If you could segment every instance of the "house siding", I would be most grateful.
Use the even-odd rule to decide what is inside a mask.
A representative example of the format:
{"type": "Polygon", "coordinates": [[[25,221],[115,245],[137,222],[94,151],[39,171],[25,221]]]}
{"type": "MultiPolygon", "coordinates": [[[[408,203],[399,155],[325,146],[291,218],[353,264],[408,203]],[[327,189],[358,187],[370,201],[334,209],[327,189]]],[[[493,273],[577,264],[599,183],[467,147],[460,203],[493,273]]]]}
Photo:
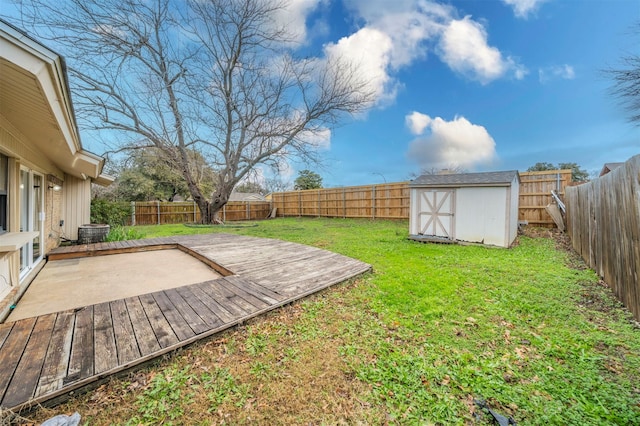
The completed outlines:
{"type": "Polygon", "coordinates": [[[45,228],[46,253],[59,246],[63,235],[62,229],[59,224],[63,217],[62,214],[62,191],[55,191],[51,188],[54,184],[46,179],[47,189],[45,193],[45,228]]]}
{"type": "Polygon", "coordinates": [[[62,227],[62,236],[67,239],[75,241],[78,239],[78,227],[82,225],[90,223],[91,184],[90,180],[83,180],[70,176],[66,176],[62,191],[62,216],[65,221],[62,227]]]}

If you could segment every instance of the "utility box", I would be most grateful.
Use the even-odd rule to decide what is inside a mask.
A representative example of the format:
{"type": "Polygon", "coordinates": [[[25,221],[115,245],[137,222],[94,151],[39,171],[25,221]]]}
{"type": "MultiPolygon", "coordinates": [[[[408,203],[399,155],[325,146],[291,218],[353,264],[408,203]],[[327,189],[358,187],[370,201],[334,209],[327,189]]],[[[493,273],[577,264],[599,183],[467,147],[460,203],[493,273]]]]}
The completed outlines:
{"type": "Polygon", "coordinates": [[[504,247],[509,247],[517,237],[519,191],[520,181],[518,171],[491,172],[434,175],[430,174],[420,176],[410,183],[410,238],[423,241],[450,242],[462,241],[504,247]]]}

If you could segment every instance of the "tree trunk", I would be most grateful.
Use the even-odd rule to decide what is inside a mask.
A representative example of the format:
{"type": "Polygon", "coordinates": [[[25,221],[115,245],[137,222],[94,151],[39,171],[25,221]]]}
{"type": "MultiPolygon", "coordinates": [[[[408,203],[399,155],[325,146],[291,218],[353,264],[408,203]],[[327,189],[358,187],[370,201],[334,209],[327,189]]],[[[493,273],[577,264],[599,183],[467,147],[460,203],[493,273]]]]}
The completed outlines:
{"type": "Polygon", "coordinates": [[[222,220],[218,218],[218,212],[227,204],[231,190],[227,191],[221,190],[214,193],[211,201],[201,198],[197,203],[199,209],[201,214],[201,223],[206,224],[222,223],[222,220]]]}
{"type": "Polygon", "coordinates": [[[211,203],[208,200],[202,199],[197,202],[196,203],[199,209],[201,217],[200,219],[200,223],[205,224],[212,224],[216,223],[215,218],[216,214],[213,210],[211,203]]]}

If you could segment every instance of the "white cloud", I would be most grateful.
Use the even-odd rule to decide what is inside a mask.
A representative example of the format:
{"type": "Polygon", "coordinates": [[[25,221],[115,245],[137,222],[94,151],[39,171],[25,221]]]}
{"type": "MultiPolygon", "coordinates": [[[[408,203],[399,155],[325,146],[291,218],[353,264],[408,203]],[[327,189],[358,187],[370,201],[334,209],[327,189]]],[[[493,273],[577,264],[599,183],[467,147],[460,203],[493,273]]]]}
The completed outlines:
{"type": "Polygon", "coordinates": [[[517,17],[526,19],[530,14],[536,11],[539,5],[547,0],[503,0],[504,3],[510,6],[514,9],[514,13],[517,17]]]}
{"type": "Polygon", "coordinates": [[[479,23],[467,16],[460,20],[452,20],[445,29],[440,41],[440,55],[443,61],[453,70],[472,79],[477,80],[482,84],[486,84],[511,72],[518,79],[523,79],[527,72],[525,68],[510,57],[504,58],[498,49],[487,44],[487,33],[484,27],[479,23]]]}
{"type": "Polygon", "coordinates": [[[316,149],[324,149],[329,150],[331,143],[331,130],[327,128],[323,128],[315,130],[306,130],[301,133],[298,137],[301,141],[311,146],[316,149]]]}
{"type": "Polygon", "coordinates": [[[547,67],[538,69],[539,81],[544,84],[551,80],[558,79],[562,79],[571,80],[575,78],[575,71],[573,67],[567,64],[547,67]]]}
{"type": "Polygon", "coordinates": [[[324,0],[289,0],[284,3],[282,8],[277,10],[274,17],[276,25],[285,28],[293,42],[303,44],[308,41],[307,38],[308,34],[307,29],[307,16],[315,10],[324,0]]]}
{"type": "MultiPolygon", "coordinates": [[[[323,51],[328,58],[344,58],[358,65],[363,77],[370,83],[379,105],[393,101],[401,84],[396,78],[397,72],[418,60],[424,59],[430,51],[437,52],[445,64],[458,74],[485,84],[502,77],[524,78],[528,70],[513,58],[502,54],[498,48],[488,45],[488,35],[483,25],[468,17],[459,20],[455,7],[430,0],[343,0],[346,7],[351,13],[360,27],[357,31],[325,46],[323,51]]],[[[295,0],[292,7],[295,25],[303,28],[307,16],[326,0],[295,0]]]]}
{"type": "Polygon", "coordinates": [[[415,113],[420,115],[419,121],[429,123],[422,128],[421,136],[410,143],[407,154],[408,158],[414,161],[422,168],[429,168],[433,167],[440,168],[449,167],[453,165],[464,168],[472,168],[479,165],[486,165],[492,163],[497,157],[495,149],[495,141],[483,126],[473,124],[461,116],[457,116],[451,121],[447,121],[439,117],[433,118],[423,114],[414,112],[405,118],[407,125],[417,122],[410,116],[416,117],[415,113]]]}
{"type": "Polygon", "coordinates": [[[446,24],[455,13],[454,9],[450,6],[423,0],[352,0],[347,2],[354,12],[365,21],[366,25],[377,29],[388,35],[393,43],[393,49],[390,55],[390,65],[396,69],[403,66],[408,65],[418,58],[422,58],[426,55],[428,48],[428,42],[439,36],[446,24]]]}
{"type": "Polygon", "coordinates": [[[390,61],[390,55],[393,45],[390,37],[383,32],[366,26],[350,36],[342,38],[335,44],[329,44],[325,46],[325,54],[331,60],[336,60],[340,58],[344,58],[352,62],[357,69],[360,77],[369,84],[379,103],[395,97],[396,87],[388,72],[390,61]]]}
{"type": "Polygon", "coordinates": [[[431,123],[432,119],[428,115],[415,111],[405,117],[405,122],[411,133],[415,135],[419,135],[423,133],[427,126],[431,123]]]}
{"type": "Polygon", "coordinates": [[[394,77],[395,72],[413,62],[426,56],[430,42],[439,36],[453,12],[451,7],[424,0],[346,0],[346,5],[364,24],[357,32],[325,47],[327,55],[341,55],[359,65],[363,72],[363,78],[369,81],[376,96],[378,105],[392,101],[395,97],[400,84],[394,77]]]}

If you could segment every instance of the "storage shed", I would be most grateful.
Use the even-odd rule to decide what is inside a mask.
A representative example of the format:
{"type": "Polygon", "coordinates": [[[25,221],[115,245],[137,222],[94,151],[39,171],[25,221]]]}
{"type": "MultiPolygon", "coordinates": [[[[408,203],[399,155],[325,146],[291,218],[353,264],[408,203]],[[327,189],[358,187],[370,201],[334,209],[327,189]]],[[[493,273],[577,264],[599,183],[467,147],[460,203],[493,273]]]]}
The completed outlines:
{"type": "Polygon", "coordinates": [[[517,235],[519,189],[520,181],[518,171],[493,172],[433,175],[423,175],[410,182],[410,238],[418,240],[447,241],[463,241],[505,247],[509,247],[517,235]]]}

